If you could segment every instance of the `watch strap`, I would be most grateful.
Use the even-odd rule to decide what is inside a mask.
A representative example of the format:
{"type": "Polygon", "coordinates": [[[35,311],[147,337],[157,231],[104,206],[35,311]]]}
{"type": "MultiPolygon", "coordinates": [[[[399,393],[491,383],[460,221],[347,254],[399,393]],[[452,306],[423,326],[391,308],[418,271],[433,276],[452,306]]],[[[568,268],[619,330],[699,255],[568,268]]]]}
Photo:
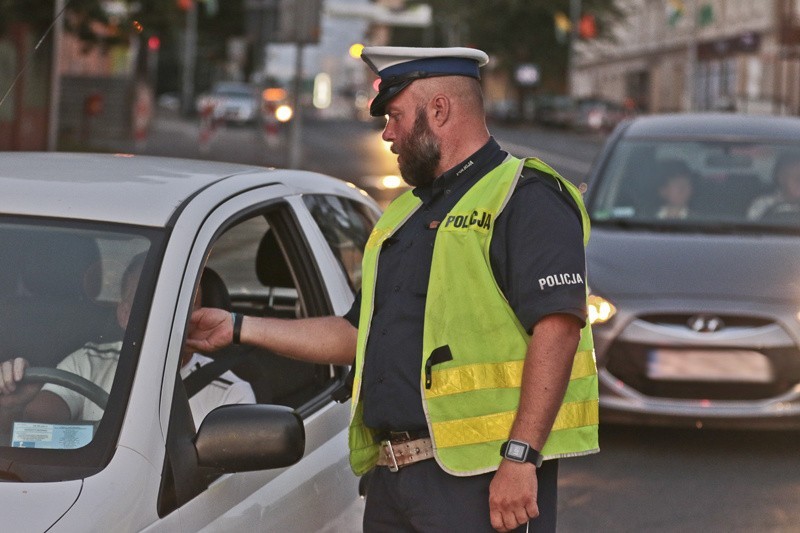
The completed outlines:
{"type": "Polygon", "coordinates": [[[234,312],[231,313],[233,324],[233,330],[232,341],[234,345],[239,345],[241,342],[241,332],[243,320],[243,314],[234,312]]]}

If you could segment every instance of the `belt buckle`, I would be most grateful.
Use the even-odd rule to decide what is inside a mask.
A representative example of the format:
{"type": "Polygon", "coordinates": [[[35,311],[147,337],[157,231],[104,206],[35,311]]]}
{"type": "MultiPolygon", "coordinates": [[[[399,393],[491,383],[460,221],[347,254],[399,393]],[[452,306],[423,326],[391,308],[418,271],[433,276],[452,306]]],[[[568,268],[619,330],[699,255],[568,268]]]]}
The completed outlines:
{"type": "Polygon", "coordinates": [[[389,441],[397,441],[398,443],[407,442],[412,440],[411,435],[409,431],[389,431],[389,441]]]}
{"type": "Polygon", "coordinates": [[[384,449],[388,450],[388,456],[391,458],[392,464],[388,466],[390,472],[399,472],[399,466],[396,459],[392,446],[391,441],[387,439],[382,441],[381,445],[384,449]]]}

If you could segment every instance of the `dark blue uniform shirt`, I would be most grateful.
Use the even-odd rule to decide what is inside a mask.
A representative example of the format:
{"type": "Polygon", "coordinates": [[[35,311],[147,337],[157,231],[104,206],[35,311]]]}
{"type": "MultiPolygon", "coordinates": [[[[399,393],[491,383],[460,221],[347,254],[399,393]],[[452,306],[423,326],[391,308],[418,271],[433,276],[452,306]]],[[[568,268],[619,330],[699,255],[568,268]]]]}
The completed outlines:
{"type": "MultiPolygon", "coordinates": [[[[507,155],[492,138],[488,143],[466,160],[436,179],[430,187],[417,187],[413,193],[421,199],[422,205],[382,247],[379,258],[374,300],[374,312],[365,354],[361,396],[364,403],[364,421],[370,428],[386,430],[419,430],[427,427],[421,401],[420,376],[426,294],[436,231],[430,222],[441,221],[470,188],[481,178],[504,161],[507,155]]],[[[490,249],[491,264],[495,278],[521,323],[530,333],[537,322],[547,314],[564,313],[573,315],[583,322],[586,316],[584,284],[551,283],[562,274],[578,274],[585,281],[585,262],[580,214],[573,200],[552,176],[526,169],[507,205],[496,219],[490,249]]],[[[345,318],[358,328],[361,292],[345,318]]]]}

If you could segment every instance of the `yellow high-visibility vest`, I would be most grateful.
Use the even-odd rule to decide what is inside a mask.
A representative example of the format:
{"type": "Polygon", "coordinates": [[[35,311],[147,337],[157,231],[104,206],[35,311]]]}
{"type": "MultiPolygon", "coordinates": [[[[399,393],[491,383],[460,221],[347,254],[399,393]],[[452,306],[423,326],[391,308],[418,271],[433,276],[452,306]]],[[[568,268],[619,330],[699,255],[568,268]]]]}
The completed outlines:
{"type": "MultiPolygon", "coordinates": [[[[435,241],[424,318],[423,349],[420,359],[421,399],[434,446],[434,457],[445,471],[459,476],[474,475],[495,470],[501,461],[500,446],[508,437],[518,408],[523,366],[530,338],[499,288],[492,272],[489,251],[494,223],[514,190],[524,165],[552,175],[569,192],[580,209],[585,245],[589,236],[589,221],[579,190],[538,159],[508,159],[474,184],[439,224],[435,241]]],[[[408,191],[392,203],[376,225],[366,245],[363,262],[362,299],[349,437],[351,467],[360,476],[375,465],[379,451],[374,432],[363,424],[363,407],[360,396],[362,372],[373,307],[378,258],[381,246],[420,206],[420,200],[408,191]]],[[[588,324],[582,330],[567,391],[549,437],[541,452],[545,459],[583,455],[598,452],[598,384],[591,330],[588,324]]]]}

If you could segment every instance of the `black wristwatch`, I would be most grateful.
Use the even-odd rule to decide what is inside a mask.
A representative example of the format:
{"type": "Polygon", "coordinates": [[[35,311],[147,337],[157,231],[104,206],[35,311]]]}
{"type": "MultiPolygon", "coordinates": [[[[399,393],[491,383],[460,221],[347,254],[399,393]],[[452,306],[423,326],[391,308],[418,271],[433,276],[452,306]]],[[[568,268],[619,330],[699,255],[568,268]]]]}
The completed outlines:
{"type": "Polygon", "coordinates": [[[542,465],[543,458],[539,451],[535,450],[527,443],[515,440],[508,440],[502,444],[500,451],[500,455],[505,458],[517,462],[528,462],[533,464],[538,468],[542,465]]]}
{"type": "Polygon", "coordinates": [[[243,315],[240,313],[232,312],[231,315],[233,323],[233,327],[232,344],[237,345],[241,344],[241,332],[243,320],[243,315]]]}

